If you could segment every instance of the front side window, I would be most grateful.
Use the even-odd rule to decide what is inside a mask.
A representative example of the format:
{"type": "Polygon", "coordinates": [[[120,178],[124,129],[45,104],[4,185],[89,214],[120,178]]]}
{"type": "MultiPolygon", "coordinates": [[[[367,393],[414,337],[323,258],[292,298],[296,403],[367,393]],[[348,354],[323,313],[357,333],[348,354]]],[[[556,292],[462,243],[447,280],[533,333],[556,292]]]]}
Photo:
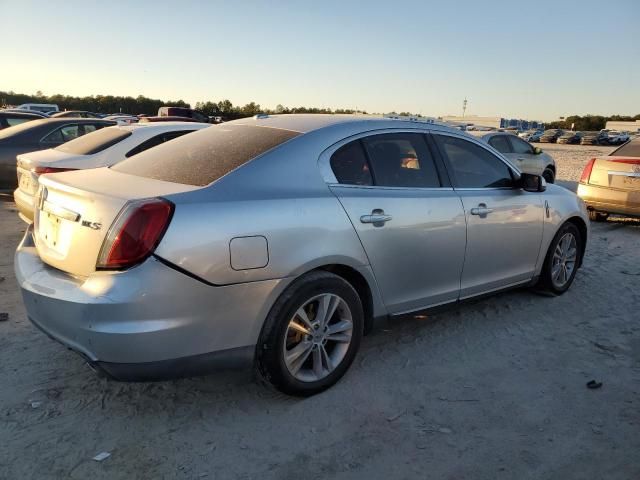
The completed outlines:
{"type": "Polygon", "coordinates": [[[438,145],[448,161],[455,179],[455,187],[460,188],[488,188],[511,187],[513,182],[510,170],[504,162],[486,149],[467,140],[443,135],[434,135],[438,145]]]}
{"type": "Polygon", "coordinates": [[[533,154],[533,150],[530,144],[524,141],[517,137],[513,136],[509,139],[513,148],[513,152],[517,154],[533,154]]]}
{"type": "Polygon", "coordinates": [[[501,153],[512,153],[511,146],[506,136],[502,135],[496,135],[490,139],[488,143],[497,150],[501,153]]]}

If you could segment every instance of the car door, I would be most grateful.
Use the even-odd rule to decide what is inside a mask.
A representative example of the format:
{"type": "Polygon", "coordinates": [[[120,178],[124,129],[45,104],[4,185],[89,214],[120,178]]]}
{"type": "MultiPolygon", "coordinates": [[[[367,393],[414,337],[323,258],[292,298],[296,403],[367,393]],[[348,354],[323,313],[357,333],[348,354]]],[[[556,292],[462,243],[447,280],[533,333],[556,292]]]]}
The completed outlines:
{"type": "Polygon", "coordinates": [[[455,190],[462,200],[467,226],[467,238],[465,260],[462,273],[460,299],[473,296],[528,281],[533,277],[542,239],[543,227],[543,204],[541,195],[515,188],[514,173],[506,163],[479,142],[445,133],[437,133],[434,137],[442,155],[455,190]]]}
{"type": "Polygon", "coordinates": [[[456,300],[459,292],[466,237],[464,214],[461,201],[444,176],[444,167],[436,167],[436,159],[421,132],[389,132],[369,134],[333,148],[326,156],[335,179],[329,187],[339,200],[350,219],[366,252],[384,302],[391,314],[403,313],[456,300]]]}

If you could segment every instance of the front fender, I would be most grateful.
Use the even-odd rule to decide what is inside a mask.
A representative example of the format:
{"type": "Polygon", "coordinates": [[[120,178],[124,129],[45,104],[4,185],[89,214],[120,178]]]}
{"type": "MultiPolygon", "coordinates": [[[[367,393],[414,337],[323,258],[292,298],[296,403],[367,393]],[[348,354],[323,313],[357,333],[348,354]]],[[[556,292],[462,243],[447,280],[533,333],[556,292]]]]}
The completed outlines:
{"type": "Polygon", "coordinates": [[[583,223],[587,233],[586,238],[584,238],[585,246],[588,239],[590,227],[587,210],[583,201],[574,193],[559,185],[549,184],[543,196],[543,202],[545,202],[545,210],[543,236],[540,253],[536,267],[536,275],[539,275],[543,267],[545,258],[552,241],[560,227],[568,221],[574,219],[583,223]]]}

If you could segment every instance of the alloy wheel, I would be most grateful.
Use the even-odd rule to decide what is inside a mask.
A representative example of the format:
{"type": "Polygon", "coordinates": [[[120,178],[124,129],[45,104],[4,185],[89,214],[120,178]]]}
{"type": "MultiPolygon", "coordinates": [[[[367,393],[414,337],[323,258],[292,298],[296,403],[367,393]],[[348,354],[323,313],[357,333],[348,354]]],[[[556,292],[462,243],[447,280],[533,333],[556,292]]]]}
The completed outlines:
{"type": "Polygon", "coordinates": [[[553,284],[556,288],[563,288],[571,278],[576,266],[577,254],[577,240],[573,233],[567,231],[561,238],[554,251],[551,272],[551,276],[553,284]]]}
{"type": "Polygon", "coordinates": [[[323,379],[336,369],[345,358],[350,345],[353,331],[353,323],[351,311],[344,299],[337,295],[328,293],[315,296],[301,305],[289,321],[284,340],[284,362],[288,370],[297,380],[305,382],[313,382],[323,379]]]}

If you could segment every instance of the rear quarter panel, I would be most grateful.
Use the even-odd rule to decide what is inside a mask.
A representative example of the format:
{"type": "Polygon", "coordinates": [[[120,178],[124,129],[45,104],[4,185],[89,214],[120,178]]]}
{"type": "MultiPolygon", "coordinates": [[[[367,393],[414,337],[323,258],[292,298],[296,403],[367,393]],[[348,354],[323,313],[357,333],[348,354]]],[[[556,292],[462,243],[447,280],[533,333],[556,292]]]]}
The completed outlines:
{"type": "Polygon", "coordinates": [[[298,138],[304,141],[290,141],[233,171],[207,187],[196,191],[167,197],[176,204],[174,219],[156,251],[157,255],[214,284],[220,285],[296,276],[321,265],[339,263],[356,268],[368,265],[366,254],[348,217],[320,174],[317,163],[318,157],[329,141],[320,134],[311,133],[298,138]],[[234,237],[264,236],[268,245],[268,263],[265,267],[246,270],[234,270],[231,266],[229,244],[234,237]]]}

